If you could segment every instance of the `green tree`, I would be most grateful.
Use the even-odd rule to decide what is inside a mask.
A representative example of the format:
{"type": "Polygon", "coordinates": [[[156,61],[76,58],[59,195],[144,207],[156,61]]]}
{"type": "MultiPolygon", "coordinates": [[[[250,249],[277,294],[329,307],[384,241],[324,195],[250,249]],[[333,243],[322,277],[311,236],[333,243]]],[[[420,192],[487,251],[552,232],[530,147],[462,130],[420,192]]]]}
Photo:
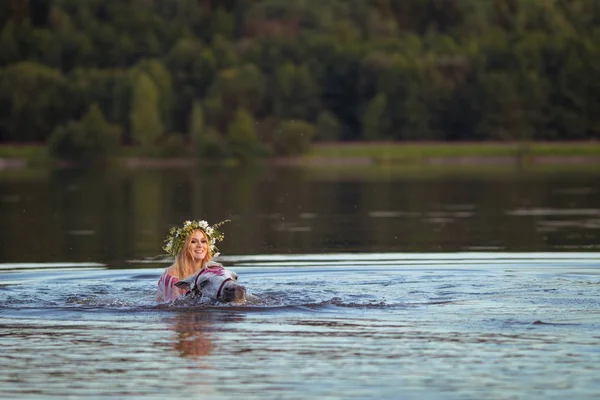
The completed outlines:
{"type": "Polygon", "coordinates": [[[479,137],[495,140],[514,140],[520,137],[532,137],[532,127],[528,120],[524,108],[525,105],[516,86],[509,75],[503,72],[490,72],[483,76],[481,89],[482,89],[481,119],[476,129],[479,137]]]}
{"type": "Polygon", "coordinates": [[[211,47],[215,56],[217,63],[219,69],[231,68],[235,67],[238,63],[238,58],[234,43],[217,33],[212,40],[211,47]]]}
{"type": "Polygon", "coordinates": [[[278,69],[276,79],[273,102],[273,111],[276,117],[287,119],[291,119],[295,118],[307,120],[314,120],[316,112],[319,107],[319,89],[308,68],[304,65],[298,67],[288,62],[278,69]]]}
{"type": "Polygon", "coordinates": [[[359,139],[361,132],[360,116],[365,102],[368,98],[360,91],[360,69],[361,61],[364,57],[364,50],[354,42],[344,46],[325,42],[320,44],[319,53],[323,63],[322,71],[318,81],[321,95],[321,106],[330,110],[338,117],[343,128],[341,139],[346,140],[359,139]]]}
{"type": "Polygon", "coordinates": [[[193,68],[191,76],[192,84],[198,95],[204,95],[211,82],[213,81],[218,71],[217,62],[216,58],[213,52],[210,48],[208,48],[201,51],[199,55],[194,62],[193,68]]]}
{"type": "Polygon", "coordinates": [[[315,139],[321,141],[338,141],[340,134],[340,126],[339,122],[333,113],[327,111],[323,111],[318,115],[316,126],[315,139]]]}
{"type": "Polygon", "coordinates": [[[145,72],[139,72],[133,75],[134,85],[131,112],[131,128],[132,136],[135,142],[148,150],[155,144],[157,140],[164,132],[159,105],[159,93],[153,80],[145,72]]]}
{"type": "Polygon", "coordinates": [[[205,128],[204,114],[201,103],[197,99],[193,103],[192,109],[190,114],[189,131],[189,138],[193,145],[197,145],[200,139],[204,132],[205,128]]]}
{"type": "Polygon", "coordinates": [[[387,102],[385,94],[379,92],[369,103],[362,117],[363,133],[365,139],[370,141],[375,140],[382,140],[389,137],[389,126],[387,108],[387,102]]]}
{"type": "Polygon", "coordinates": [[[78,104],[77,112],[81,113],[88,108],[92,103],[97,103],[104,112],[107,118],[110,122],[125,126],[129,126],[129,112],[131,105],[132,88],[133,84],[126,70],[118,69],[111,70],[92,68],[76,68],[67,75],[75,93],[73,102],[78,104]]]}
{"type": "Polygon", "coordinates": [[[154,59],[145,59],[136,65],[136,70],[142,71],[148,75],[153,81],[158,91],[158,100],[160,111],[160,116],[166,131],[173,129],[171,122],[173,110],[173,86],[170,72],[160,60],[154,59]]]}
{"type": "Polygon", "coordinates": [[[120,142],[121,132],[120,126],[109,123],[105,118],[100,108],[97,104],[93,104],[80,121],[71,121],[64,125],[57,126],[48,140],[50,154],[54,157],[59,159],[72,161],[83,166],[95,166],[104,164],[112,152],[116,149],[120,142]]]}
{"type": "Polygon", "coordinates": [[[80,68],[88,65],[94,54],[95,50],[89,37],[86,31],[79,30],[74,24],[70,15],[65,12],[62,8],[55,4],[52,7],[50,13],[50,30],[53,34],[53,41],[48,47],[54,54],[56,66],[61,69],[66,74],[75,68],[80,68]]]}
{"type": "Polygon", "coordinates": [[[390,18],[389,14],[381,14],[377,9],[372,9],[367,12],[368,17],[367,18],[366,25],[367,37],[371,39],[383,38],[387,38],[396,36],[398,32],[398,28],[396,22],[393,18],[390,18]]]}
{"type": "Polygon", "coordinates": [[[404,120],[405,124],[401,133],[402,138],[410,140],[438,140],[443,138],[439,119],[440,109],[447,94],[443,88],[439,73],[435,68],[428,69],[423,66],[418,71],[418,79],[412,82],[408,86],[408,95],[404,103],[404,120]]]}
{"type": "Polygon", "coordinates": [[[234,38],[235,28],[234,17],[231,13],[220,7],[218,7],[214,12],[213,10],[210,20],[210,30],[213,35],[219,35],[225,38],[230,40],[234,38]]]}
{"type": "Polygon", "coordinates": [[[183,37],[178,40],[166,56],[166,64],[173,75],[176,82],[179,84],[189,79],[189,75],[194,72],[194,65],[198,57],[203,50],[202,43],[197,39],[193,37],[183,37]]]}
{"type": "Polygon", "coordinates": [[[8,65],[16,62],[21,61],[21,53],[19,48],[18,39],[15,30],[14,22],[10,21],[3,26],[0,32],[0,47],[2,50],[0,53],[0,66],[8,65]]]}
{"type": "Polygon", "coordinates": [[[0,71],[0,138],[10,141],[30,142],[35,141],[45,141],[48,136],[55,126],[67,120],[76,106],[70,101],[72,92],[68,82],[62,74],[56,69],[30,62],[23,62],[6,67],[0,71]]]}
{"type": "Polygon", "coordinates": [[[238,108],[233,119],[230,124],[227,131],[227,140],[232,156],[236,159],[243,162],[248,161],[264,153],[264,150],[256,133],[255,123],[254,119],[250,113],[242,108],[238,108]]]}
{"type": "Polygon", "coordinates": [[[229,152],[227,144],[222,136],[212,127],[205,125],[204,114],[201,103],[198,99],[193,102],[192,110],[190,114],[189,131],[189,136],[192,144],[192,148],[196,155],[201,161],[207,159],[213,162],[226,158],[229,152]]]}
{"type": "Polygon", "coordinates": [[[222,70],[218,74],[215,80],[210,87],[204,102],[204,107],[209,125],[213,126],[222,132],[225,132],[229,123],[233,118],[238,108],[242,108],[254,115],[259,114],[263,107],[265,92],[265,80],[263,75],[257,67],[251,64],[248,64],[241,67],[222,70]]]}
{"type": "Polygon", "coordinates": [[[273,138],[273,150],[276,155],[286,156],[302,154],[308,150],[315,135],[315,127],[311,124],[305,121],[297,120],[282,121],[275,131],[273,138]]]}
{"type": "MultiPolygon", "coordinates": [[[[208,127],[223,139],[238,108],[243,108],[260,122],[260,137],[271,144],[277,120],[302,120],[317,124],[317,137],[322,138],[323,112],[332,112],[340,126],[339,140],[374,139],[413,140],[417,139],[482,140],[507,136],[508,126],[522,126],[533,138],[558,140],[600,138],[600,90],[598,72],[600,9],[598,0],[413,0],[299,1],[279,0],[257,1],[173,0],[81,1],[74,0],[0,2],[0,140],[22,141],[45,140],[56,126],[79,118],[96,102],[109,122],[125,126],[124,143],[136,142],[132,129],[147,120],[152,127],[156,113],[165,132],[188,132],[193,101],[201,101],[208,127]],[[157,110],[149,113],[131,109],[135,103],[154,103],[138,95],[134,102],[134,87],[139,94],[140,85],[133,69],[145,73],[155,86],[157,110]],[[500,81],[505,83],[496,98],[487,98],[500,81]],[[494,107],[501,107],[507,114],[505,119],[494,107]],[[133,123],[133,113],[139,116],[137,125],[133,123]],[[512,97],[518,106],[508,105],[512,97]]],[[[174,150],[182,143],[182,134],[160,139],[174,150]]]]}

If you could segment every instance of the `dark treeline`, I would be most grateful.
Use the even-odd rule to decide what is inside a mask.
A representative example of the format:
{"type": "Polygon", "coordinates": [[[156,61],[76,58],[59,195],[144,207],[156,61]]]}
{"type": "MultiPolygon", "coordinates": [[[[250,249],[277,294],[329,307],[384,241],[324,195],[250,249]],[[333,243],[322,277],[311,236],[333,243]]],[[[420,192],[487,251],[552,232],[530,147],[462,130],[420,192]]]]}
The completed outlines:
{"type": "Polygon", "coordinates": [[[600,138],[600,1],[594,0],[106,0],[6,0],[0,3],[0,142],[48,142],[58,155],[84,154],[79,148],[108,149],[119,143],[177,153],[187,146],[206,155],[228,154],[237,157],[263,153],[288,154],[303,150],[311,140],[445,140],[574,140],[600,138]]]}

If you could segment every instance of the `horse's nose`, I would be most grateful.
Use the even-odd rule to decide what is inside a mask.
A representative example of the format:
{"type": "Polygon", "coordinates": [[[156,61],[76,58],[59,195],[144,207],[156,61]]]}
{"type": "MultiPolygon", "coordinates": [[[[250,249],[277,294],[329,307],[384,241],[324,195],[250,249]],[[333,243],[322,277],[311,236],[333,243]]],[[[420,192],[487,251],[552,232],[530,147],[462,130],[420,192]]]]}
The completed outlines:
{"type": "Polygon", "coordinates": [[[245,294],[246,289],[242,286],[236,285],[237,286],[232,285],[231,286],[227,286],[224,290],[225,293],[243,293],[245,294]]]}
{"type": "Polygon", "coordinates": [[[229,299],[229,301],[236,300],[241,300],[245,299],[246,294],[246,290],[243,286],[239,285],[231,285],[226,287],[225,287],[223,291],[224,292],[223,294],[225,298],[229,299]]]}

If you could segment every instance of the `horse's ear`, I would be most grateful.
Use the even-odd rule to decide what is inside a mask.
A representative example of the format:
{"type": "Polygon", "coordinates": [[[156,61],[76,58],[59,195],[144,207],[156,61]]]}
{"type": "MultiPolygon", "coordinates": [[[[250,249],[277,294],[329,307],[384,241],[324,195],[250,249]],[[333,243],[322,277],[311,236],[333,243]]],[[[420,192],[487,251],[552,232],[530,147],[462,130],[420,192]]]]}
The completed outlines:
{"type": "Polygon", "coordinates": [[[185,281],[179,281],[175,283],[175,286],[181,289],[190,289],[190,285],[189,282],[185,281]]]}

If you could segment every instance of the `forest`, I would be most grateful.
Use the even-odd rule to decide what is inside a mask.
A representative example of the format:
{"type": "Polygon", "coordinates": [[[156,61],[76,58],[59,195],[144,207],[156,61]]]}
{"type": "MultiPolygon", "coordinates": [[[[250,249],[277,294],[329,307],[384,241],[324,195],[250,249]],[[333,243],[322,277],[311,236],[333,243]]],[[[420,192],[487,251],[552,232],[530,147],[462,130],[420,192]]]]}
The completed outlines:
{"type": "Polygon", "coordinates": [[[227,157],[242,159],[259,155],[289,155],[304,152],[312,142],[387,141],[556,141],[600,139],[600,1],[592,0],[127,0],[6,0],[0,5],[0,143],[46,143],[56,157],[78,160],[102,157],[120,146],[134,147],[146,154],[173,155],[191,153],[210,158],[227,157]]]}

